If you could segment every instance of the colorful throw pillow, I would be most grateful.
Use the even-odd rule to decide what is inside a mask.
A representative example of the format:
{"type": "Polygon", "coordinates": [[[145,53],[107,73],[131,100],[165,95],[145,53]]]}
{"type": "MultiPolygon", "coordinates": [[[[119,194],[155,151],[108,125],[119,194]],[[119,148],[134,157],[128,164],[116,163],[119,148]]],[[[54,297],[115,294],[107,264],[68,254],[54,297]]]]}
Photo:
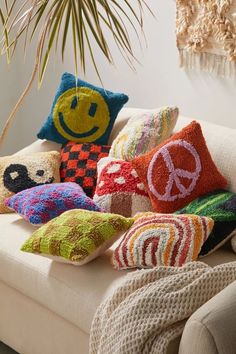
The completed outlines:
{"type": "Polygon", "coordinates": [[[230,239],[234,234],[236,230],[236,194],[228,191],[222,190],[217,190],[219,191],[212,192],[205,195],[196,199],[192,202],[182,209],[176,212],[176,214],[194,214],[202,216],[211,217],[215,222],[214,227],[211,233],[206,241],[203,245],[199,256],[204,256],[208,255],[217,249],[230,239]]]}
{"type": "Polygon", "coordinates": [[[101,210],[92,199],[86,196],[81,187],[75,183],[67,182],[69,183],[60,183],[56,184],[39,186],[20,192],[6,200],[6,206],[12,209],[32,224],[37,226],[38,225],[44,224],[68,210],[73,209],[84,209],[94,211],[101,211],[101,210]]]}
{"type": "Polygon", "coordinates": [[[82,265],[89,262],[103,253],[107,249],[120,237],[122,233],[128,230],[133,223],[133,219],[127,219],[118,215],[80,210],[72,210],[64,213],[40,228],[25,242],[21,249],[23,251],[37,254],[41,254],[58,261],[70,263],[77,265],[82,265]]]}
{"type": "Polygon", "coordinates": [[[144,184],[149,194],[153,207],[157,212],[166,213],[170,213],[176,211],[200,196],[217,189],[221,189],[226,187],[227,183],[226,179],[221,175],[213,161],[207,147],[202,132],[200,124],[194,121],[192,123],[153,150],[146,154],[136,158],[132,162],[133,166],[136,170],[141,180],[144,184]]]}
{"type": "Polygon", "coordinates": [[[49,140],[64,144],[69,141],[81,143],[88,142],[95,142],[99,144],[107,144],[113,125],[118,114],[122,107],[128,100],[128,96],[124,94],[114,93],[92,85],[79,79],[77,80],[75,76],[68,73],[63,73],[60,86],[56,94],[52,107],[51,112],[48,118],[38,134],[38,138],[49,140]]]}
{"type": "Polygon", "coordinates": [[[193,215],[179,215],[147,213],[142,213],[134,217],[135,221],[130,230],[125,234],[120,243],[113,253],[112,263],[116,269],[139,268],[147,268],[159,266],[181,266],[188,262],[196,260],[203,244],[205,242],[213,227],[214,221],[210,218],[193,215]]]}
{"type": "Polygon", "coordinates": [[[100,160],[98,163],[98,179],[94,197],[94,201],[103,209],[108,212],[119,214],[128,217],[135,215],[138,212],[151,211],[152,209],[150,201],[147,193],[145,190],[144,186],[130,162],[115,159],[108,157],[100,160]]]}
{"type": "Polygon", "coordinates": [[[143,154],[149,151],[161,143],[168,138],[169,138],[175,126],[179,112],[177,107],[164,107],[154,110],[149,110],[145,112],[134,115],[122,130],[112,144],[109,156],[120,159],[131,160],[135,157],[143,154]]]}
{"type": "Polygon", "coordinates": [[[97,181],[97,163],[100,159],[108,156],[110,148],[110,146],[104,145],[98,145],[91,143],[78,144],[73,142],[69,142],[61,151],[61,164],[60,173],[62,182],[74,182],[80,185],[89,197],[93,197],[97,181]]]}
{"type": "Polygon", "coordinates": [[[29,155],[15,155],[3,157],[0,157],[0,213],[4,213],[11,212],[5,204],[5,199],[23,190],[41,185],[60,182],[60,176],[59,172],[60,162],[60,153],[52,151],[54,152],[48,152],[36,153],[29,155]]]}

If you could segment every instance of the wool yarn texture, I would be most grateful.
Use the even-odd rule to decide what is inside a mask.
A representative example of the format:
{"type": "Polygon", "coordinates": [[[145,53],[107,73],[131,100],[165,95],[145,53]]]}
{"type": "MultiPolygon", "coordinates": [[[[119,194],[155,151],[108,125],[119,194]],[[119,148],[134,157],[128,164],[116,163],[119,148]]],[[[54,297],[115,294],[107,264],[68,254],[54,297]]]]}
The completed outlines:
{"type": "Polygon", "coordinates": [[[46,184],[56,183],[60,182],[60,175],[59,171],[60,163],[60,154],[55,151],[50,152],[40,152],[27,155],[15,155],[3,157],[0,157],[0,213],[7,213],[12,212],[5,204],[5,200],[11,196],[26,189],[46,184]]]}
{"type": "Polygon", "coordinates": [[[45,256],[56,261],[76,265],[84,265],[102,254],[133,224],[133,219],[128,219],[118,215],[78,209],[74,209],[63,213],[38,229],[32,235],[21,247],[22,251],[45,256]]]}
{"type": "Polygon", "coordinates": [[[207,239],[214,225],[214,221],[210,218],[193,215],[177,215],[149,213],[141,213],[134,217],[135,222],[129,231],[123,237],[120,243],[113,253],[112,262],[116,269],[141,268],[147,268],[159,266],[181,266],[186,263],[197,260],[200,251],[203,244],[207,239]]]}
{"type": "Polygon", "coordinates": [[[236,262],[219,265],[213,268],[201,262],[192,262],[180,267],[157,267],[128,273],[109,295],[102,302],[97,310],[92,323],[90,335],[90,347],[89,354],[119,354],[123,353],[136,354],[167,354],[170,343],[175,339],[181,336],[187,319],[200,307],[230,284],[236,280],[236,262]]]}
{"type": "Polygon", "coordinates": [[[67,72],[62,75],[60,85],[55,96],[50,113],[48,117],[37,135],[39,139],[47,139],[62,144],[72,141],[79,143],[89,143],[93,142],[104,145],[108,143],[109,137],[118,114],[121,109],[128,100],[128,96],[122,93],[115,93],[93,85],[77,78],[73,75],[67,72]]]}
{"type": "Polygon", "coordinates": [[[209,0],[205,1],[185,0],[177,0],[176,5],[177,11],[176,26],[177,44],[180,55],[180,66],[193,70],[202,70],[219,75],[232,78],[236,76],[236,45],[235,40],[236,26],[235,19],[236,0],[209,0]]]}
{"type": "Polygon", "coordinates": [[[65,183],[60,183],[56,184],[39,186],[20,192],[6,200],[5,205],[21,215],[26,220],[36,226],[46,223],[52,219],[71,209],[83,209],[93,211],[101,211],[101,209],[92,199],[85,195],[85,194],[81,187],[75,183],[69,182],[65,183]]]}
{"type": "Polygon", "coordinates": [[[225,190],[216,190],[218,191],[211,192],[203,196],[196,199],[180,210],[175,213],[178,214],[194,214],[204,216],[211,217],[215,222],[213,229],[205,243],[203,245],[199,256],[204,256],[208,255],[216,250],[229,240],[232,236],[233,237],[236,231],[236,194],[225,190]]]}
{"type": "Polygon", "coordinates": [[[162,107],[154,110],[148,110],[132,116],[113,142],[111,148],[109,156],[115,158],[121,159],[129,161],[135,157],[143,154],[149,151],[153,148],[161,143],[168,138],[169,138],[177,122],[179,111],[177,107],[162,107]]]}
{"type": "Polygon", "coordinates": [[[105,211],[122,215],[128,217],[135,215],[137,212],[148,211],[152,210],[151,202],[143,184],[139,178],[135,170],[130,162],[107,157],[102,159],[98,163],[98,178],[95,193],[93,200],[105,211]]]}
{"type": "Polygon", "coordinates": [[[80,144],[73,142],[69,142],[62,148],[61,153],[61,161],[60,174],[62,182],[74,182],[80,185],[88,196],[92,198],[94,194],[97,182],[97,164],[100,159],[105,157],[109,155],[110,146],[104,145],[99,145],[92,143],[88,143],[80,144]]]}
{"type": "Polygon", "coordinates": [[[175,134],[170,138],[148,153],[138,157],[132,160],[132,164],[142,182],[143,182],[151,200],[154,210],[161,213],[171,213],[183,207],[198,197],[212,191],[225,188],[227,184],[226,180],[221,174],[213,161],[207,146],[199,123],[193,121],[179,132],[175,134]]]}

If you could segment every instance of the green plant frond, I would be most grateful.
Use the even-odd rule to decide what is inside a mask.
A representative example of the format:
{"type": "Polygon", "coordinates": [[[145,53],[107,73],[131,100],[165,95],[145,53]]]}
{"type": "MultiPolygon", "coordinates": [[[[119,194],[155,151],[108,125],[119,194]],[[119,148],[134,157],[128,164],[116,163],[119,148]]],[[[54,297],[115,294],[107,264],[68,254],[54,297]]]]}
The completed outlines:
{"type": "MultiPolygon", "coordinates": [[[[9,42],[8,37],[8,33],[6,29],[4,27],[4,39],[7,49],[6,47],[6,51],[7,63],[10,63],[10,53],[8,48],[9,42]]],[[[3,25],[3,27],[5,23],[5,19],[4,17],[1,8],[0,10],[0,18],[3,25]]]]}
{"type": "Polygon", "coordinates": [[[35,37],[38,32],[36,60],[39,66],[38,77],[41,85],[53,48],[56,52],[60,48],[62,60],[63,60],[68,41],[71,40],[73,48],[76,74],[78,74],[79,67],[84,72],[86,72],[87,55],[89,55],[97,74],[100,78],[98,66],[95,55],[96,45],[108,62],[114,64],[110,43],[111,38],[130,67],[134,70],[134,65],[138,62],[135,56],[131,34],[133,32],[141,46],[140,32],[144,38],[143,31],[143,13],[146,8],[151,14],[152,12],[145,0],[34,0],[4,0],[2,5],[0,5],[0,18],[3,28],[2,36],[0,44],[3,53],[7,55],[8,60],[14,55],[16,47],[23,40],[23,49],[25,54],[28,45],[35,37]],[[71,28],[71,36],[67,35],[70,33],[71,28]]]}

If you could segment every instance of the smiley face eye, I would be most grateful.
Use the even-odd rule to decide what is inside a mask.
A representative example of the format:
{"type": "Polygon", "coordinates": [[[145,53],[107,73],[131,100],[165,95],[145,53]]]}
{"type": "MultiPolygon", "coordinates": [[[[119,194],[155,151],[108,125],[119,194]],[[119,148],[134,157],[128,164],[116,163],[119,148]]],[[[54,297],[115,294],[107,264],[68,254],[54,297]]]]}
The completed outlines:
{"type": "Polygon", "coordinates": [[[95,103],[91,103],[90,108],[88,113],[90,117],[95,117],[98,105],[95,103]]]}
{"type": "Polygon", "coordinates": [[[15,180],[19,175],[19,173],[15,171],[16,172],[12,172],[11,171],[10,176],[12,179],[13,180],[15,180]]]}
{"type": "Polygon", "coordinates": [[[42,177],[43,176],[45,171],[43,170],[38,170],[36,173],[37,176],[42,177]]]}
{"type": "Polygon", "coordinates": [[[71,109],[75,109],[77,107],[78,103],[78,97],[76,96],[74,96],[73,100],[72,98],[71,109]]]}

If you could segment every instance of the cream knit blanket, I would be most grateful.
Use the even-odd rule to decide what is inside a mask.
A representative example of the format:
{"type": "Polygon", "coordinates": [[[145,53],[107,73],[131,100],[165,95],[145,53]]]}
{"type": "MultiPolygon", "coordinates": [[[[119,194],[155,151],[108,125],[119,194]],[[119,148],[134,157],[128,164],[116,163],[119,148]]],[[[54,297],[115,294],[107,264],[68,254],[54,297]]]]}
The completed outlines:
{"type": "Polygon", "coordinates": [[[96,313],[92,324],[90,342],[90,354],[137,354],[141,353],[152,354],[159,354],[166,353],[169,344],[171,340],[179,336],[182,332],[187,319],[202,305],[236,279],[236,262],[229,263],[217,266],[212,268],[201,262],[189,263],[181,268],[165,267],[159,267],[148,270],[141,270],[130,273],[124,278],[123,282],[99,307],[96,313]]]}

